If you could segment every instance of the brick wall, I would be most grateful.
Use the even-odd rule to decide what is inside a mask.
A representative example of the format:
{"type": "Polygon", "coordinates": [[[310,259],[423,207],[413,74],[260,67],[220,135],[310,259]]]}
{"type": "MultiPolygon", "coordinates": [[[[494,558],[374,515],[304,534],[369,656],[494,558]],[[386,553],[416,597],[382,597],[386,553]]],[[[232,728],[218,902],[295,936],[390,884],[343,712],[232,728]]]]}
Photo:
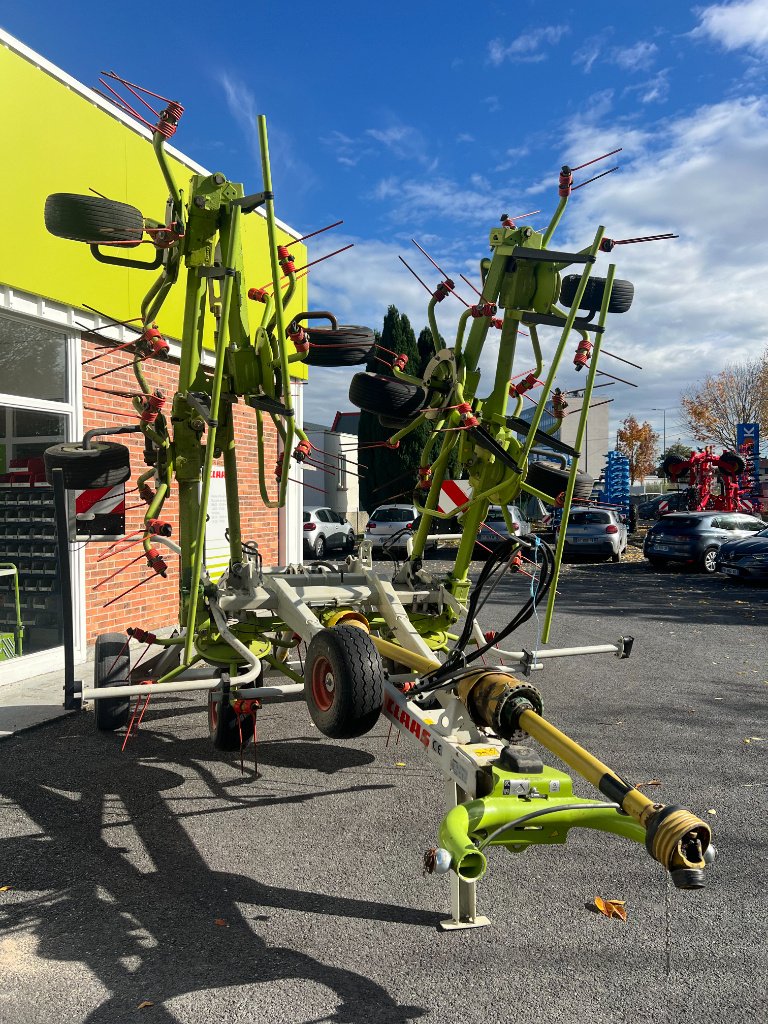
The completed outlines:
{"type": "MultiPolygon", "coordinates": [[[[142,549],[140,543],[131,544],[125,552],[98,561],[107,551],[108,544],[94,542],[87,545],[85,552],[86,628],[88,644],[92,644],[99,633],[123,632],[128,625],[152,630],[175,624],[178,620],[178,558],[166,550],[169,572],[166,580],[157,576],[108,608],[102,605],[150,575],[144,557],[111,581],[93,589],[111,573],[139,555],[142,549]]],[[[131,355],[109,349],[91,337],[84,335],[82,345],[83,361],[99,353],[108,353],[83,366],[83,430],[137,422],[129,399],[92,390],[88,385],[109,391],[136,392],[138,387],[130,365],[131,355]],[[122,366],[107,376],[95,379],[96,374],[122,366]]],[[[255,412],[241,404],[234,407],[243,540],[258,542],[265,564],[276,564],[278,560],[278,512],[263,507],[258,488],[258,463],[255,412]]],[[[132,481],[126,483],[126,535],[142,526],[144,507],[133,487],[137,478],[146,468],[143,458],[143,435],[137,434],[114,438],[129,447],[131,454],[132,481]]],[[[144,364],[149,386],[161,388],[166,393],[168,409],[177,384],[178,363],[152,360],[144,364]]],[[[265,433],[265,464],[271,474],[277,454],[276,432],[268,422],[265,433]]],[[[178,503],[174,487],[160,516],[173,524],[173,540],[178,537],[178,503]]],[[[269,479],[269,494],[275,493],[274,479],[269,479]]]]}

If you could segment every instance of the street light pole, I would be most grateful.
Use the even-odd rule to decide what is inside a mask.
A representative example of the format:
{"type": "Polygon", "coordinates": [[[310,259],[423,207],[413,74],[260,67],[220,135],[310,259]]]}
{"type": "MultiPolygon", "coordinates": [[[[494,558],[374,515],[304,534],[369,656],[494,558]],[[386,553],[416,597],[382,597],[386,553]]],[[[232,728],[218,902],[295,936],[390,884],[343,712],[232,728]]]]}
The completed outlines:
{"type": "Polygon", "coordinates": [[[663,454],[666,455],[666,414],[667,408],[659,408],[653,407],[651,411],[662,411],[663,415],[663,454]]]}

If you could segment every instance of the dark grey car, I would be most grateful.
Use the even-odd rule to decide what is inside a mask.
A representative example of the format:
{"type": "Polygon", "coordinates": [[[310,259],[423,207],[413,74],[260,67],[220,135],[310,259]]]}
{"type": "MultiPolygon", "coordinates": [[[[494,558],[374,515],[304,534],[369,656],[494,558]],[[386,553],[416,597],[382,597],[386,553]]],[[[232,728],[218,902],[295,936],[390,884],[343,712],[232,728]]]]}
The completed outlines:
{"type": "Polygon", "coordinates": [[[679,512],[666,515],[649,530],[644,543],[644,554],[652,566],[660,567],[669,562],[689,565],[707,573],[715,573],[719,548],[728,541],[740,540],[752,536],[764,528],[765,524],[758,518],[744,513],[711,511],[707,512],[679,512]]]}

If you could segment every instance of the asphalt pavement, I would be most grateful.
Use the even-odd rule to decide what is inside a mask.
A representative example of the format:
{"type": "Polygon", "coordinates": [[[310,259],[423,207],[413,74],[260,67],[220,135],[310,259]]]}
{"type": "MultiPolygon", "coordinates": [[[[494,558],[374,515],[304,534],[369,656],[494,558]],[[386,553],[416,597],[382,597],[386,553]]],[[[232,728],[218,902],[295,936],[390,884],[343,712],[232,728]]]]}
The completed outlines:
{"type": "MultiPolygon", "coordinates": [[[[442,783],[416,743],[390,737],[383,720],[363,739],[335,743],[318,734],[302,704],[274,705],[259,714],[256,775],[250,746],[242,775],[239,757],[213,751],[200,698],[150,705],[139,734],[121,754],[122,737],[96,733],[91,712],[68,716],[0,743],[0,1022],[116,1024],[125,1021],[386,1024],[414,1021],[468,1024],[623,1022],[743,1022],[765,1018],[768,963],[766,882],[768,589],[677,571],[650,573],[642,562],[565,566],[552,644],[594,644],[632,633],[636,645],[629,661],[607,656],[555,660],[535,676],[548,718],[657,800],[685,805],[711,822],[719,854],[702,891],[677,892],[642,848],[618,837],[575,830],[566,846],[534,848],[517,857],[495,849],[478,890],[479,910],[491,918],[491,927],[448,934],[437,929],[448,908],[448,879],[421,873],[422,851],[435,844],[442,812],[442,783]],[[626,901],[627,922],[605,918],[589,909],[596,896],[626,901]]],[[[483,628],[500,628],[527,594],[526,579],[502,581],[487,608],[483,628]]],[[[515,646],[535,646],[537,623],[531,621],[515,646]]],[[[577,793],[592,796],[590,785],[576,780],[577,793]]]]}

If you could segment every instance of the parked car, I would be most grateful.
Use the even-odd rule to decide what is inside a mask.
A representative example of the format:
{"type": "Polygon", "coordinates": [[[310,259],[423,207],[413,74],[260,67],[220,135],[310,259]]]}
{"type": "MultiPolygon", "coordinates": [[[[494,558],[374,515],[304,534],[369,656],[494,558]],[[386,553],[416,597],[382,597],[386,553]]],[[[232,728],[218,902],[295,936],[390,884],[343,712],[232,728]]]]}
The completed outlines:
{"type": "Polygon", "coordinates": [[[730,577],[768,580],[768,529],[765,528],[744,539],[729,541],[721,545],[716,560],[716,570],[730,577]]]}
{"type": "Polygon", "coordinates": [[[303,517],[303,544],[305,556],[322,559],[328,550],[334,549],[349,552],[353,550],[356,538],[354,529],[341,514],[327,507],[304,508],[303,517]]]}
{"type": "MultiPolygon", "coordinates": [[[[462,525],[458,516],[447,519],[432,518],[429,528],[429,536],[435,539],[426,542],[425,551],[434,551],[443,546],[449,546],[456,547],[461,539],[462,533],[462,525]]],[[[420,514],[412,523],[412,535],[416,534],[420,526],[422,516],[420,514]]]]}
{"type": "MultiPolygon", "coordinates": [[[[482,547],[493,549],[510,536],[501,506],[490,506],[486,515],[484,522],[478,533],[477,540],[482,547]]],[[[514,532],[516,536],[526,535],[530,533],[530,525],[524,518],[518,506],[510,505],[508,509],[511,518],[516,527],[514,532]]]]}
{"type": "Polygon", "coordinates": [[[656,520],[671,512],[684,511],[688,509],[688,490],[678,492],[674,491],[660,495],[651,500],[640,503],[637,508],[638,518],[646,520],[656,520]]]}
{"type": "Polygon", "coordinates": [[[660,567],[670,561],[696,567],[707,573],[715,573],[718,553],[723,544],[751,537],[765,528],[765,524],[758,518],[743,513],[707,511],[703,512],[678,512],[663,516],[647,533],[644,544],[644,555],[652,566],[660,567]]]}
{"type": "MultiPolygon", "coordinates": [[[[615,511],[607,509],[581,508],[576,507],[570,511],[565,538],[564,553],[569,554],[611,557],[612,561],[619,562],[627,547],[627,528],[621,515],[615,511]]],[[[562,527],[561,523],[557,528],[557,533],[562,527]]]]}
{"type": "Polygon", "coordinates": [[[406,547],[406,534],[413,531],[413,525],[417,515],[415,508],[411,505],[388,504],[377,508],[370,518],[366,526],[364,538],[372,543],[374,550],[385,548],[391,551],[397,550],[402,552],[406,547]]]}

